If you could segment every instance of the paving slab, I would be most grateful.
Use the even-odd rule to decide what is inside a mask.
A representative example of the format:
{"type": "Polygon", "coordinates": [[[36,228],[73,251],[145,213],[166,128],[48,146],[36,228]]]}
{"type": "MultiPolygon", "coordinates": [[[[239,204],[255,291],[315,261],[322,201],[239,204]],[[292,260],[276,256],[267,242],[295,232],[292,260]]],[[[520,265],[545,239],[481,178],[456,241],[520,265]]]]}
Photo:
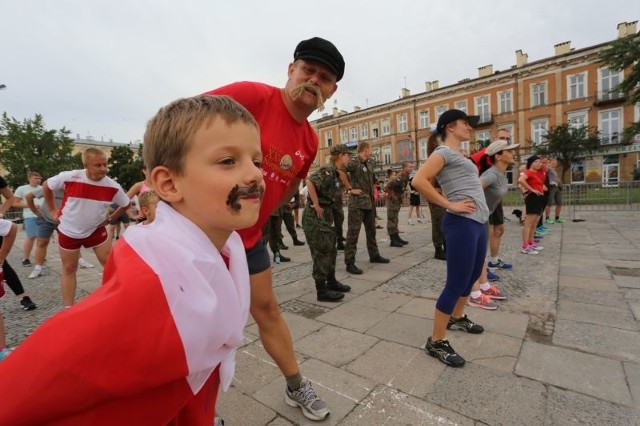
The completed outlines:
{"type": "Polygon", "coordinates": [[[486,331],[478,335],[474,335],[459,331],[449,331],[447,337],[457,352],[468,362],[472,362],[506,372],[513,373],[522,345],[522,338],[516,338],[486,331]]]}
{"type": "Polygon", "coordinates": [[[539,382],[547,383],[565,389],[613,402],[629,406],[632,402],[621,362],[573,350],[530,342],[525,342],[516,367],[515,373],[539,382]]]}
{"type": "Polygon", "coordinates": [[[640,288],[640,278],[638,277],[626,276],[617,275],[613,275],[614,280],[617,286],[627,288],[640,288]]]}
{"type": "Polygon", "coordinates": [[[356,426],[367,425],[426,425],[451,426],[455,425],[468,426],[474,425],[474,421],[458,414],[391,388],[383,386],[378,386],[363,403],[358,405],[355,410],[346,417],[340,424],[356,426]]]}
{"type": "Polygon", "coordinates": [[[579,289],[571,287],[563,287],[559,289],[559,300],[564,301],[589,304],[617,307],[623,306],[625,301],[624,294],[621,292],[617,292],[597,290],[592,290],[586,291],[583,289],[579,289]]]}
{"type": "Polygon", "coordinates": [[[402,314],[416,316],[422,318],[433,319],[435,314],[436,300],[417,297],[411,300],[407,303],[397,309],[396,312],[402,314]]]}
{"type": "Polygon", "coordinates": [[[510,336],[521,339],[525,337],[529,321],[529,315],[519,313],[515,313],[503,310],[509,303],[497,301],[500,306],[499,310],[489,311],[477,308],[467,308],[466,313],[471,319],[484,327],[486,331],[510,336]]]}
{"type": "Polygon", "coordinates": [[[640,321],[640,302],[630,301],[628,303],[636,321],[640,321]]]}
{"type": "MultiPolygon", "coordinates": [[[[309,319],[303,316],[288,312],[282,312],[281,314],[288,326],[293,340],[294,342],[305,336],[317,331],[325,325],[324,323],[309,319]]],[[[245,331],[255,336],[259,336],[258,327],[255,323],[245,328],[245,331]]]]}
{"type": "Polygon", "coordinates": [[[568,424],[600,426],[603,425],[632,426],[637,425],[639,420],[638,413],[632,409],[610,402],[600,400],[595,398],[570,391],[549,387],[547,402],[547,420],[546,424],[553,425],[570,425],[568,424]]]}
{"type": "Polygon", "coordinates": [[[615,279],[604,279],[584,277],[580,277],[568,275],[559,275],[559,288],[568,287],[590,290],[621,292],[617,285],[619,285],[615,279]]]}
{"type": "Polygon", "coordinates": [[[354,299],[354,303],[389,312],[392,312],[396,310],[401,306],[407,303],[411,300],[411,297],[406,295],[396,294],[385,291],[375,290],[376,291],[371,291],[354,299]]]}
{"type": "Polygon", "coordinates": [[[633,402],[633,404],[640,414],[640,365],[628,362],[624,362],[623,365],[633,402]]]}
{"type": "Polygon", "coordinates": [[[586,259],[581,262],[575,262],[570,266],[560,266],[560,275],[567,275],[581,277],[591,277],[605,279],[611,279],[611,274],[604,264],[602,265],[592,265],[590,262],[591,259],[586,259]]]}
{"type": "Polygon", "coordinates": [[[468,363],[464,368],[460,369],[449,368],[445,370],[436,383],[433,391],[427,395],[426,400],[462,415],[490,425],[544,425],[546,398],[546,387],[538,382],[499,371],[472,363],[468,363]],[[490,405],[485,401],[491,401],[490,405]]]}
{"type": "Polygon", "coordinates": [[[560,346],[573,348],[593,354],[624,361],[628,361],[640,363],[640,334],[637,332],[593,324],[587,324],[573,321],[563,320],[557,320],[555,326],[555,331],[553,337],[553,343],[560,346]]]}
{"type": "MultiPolygon", "coordinates": [[[[324,425],[334,425],[341,424],[342,419],[356,407],[369,395],[376,385],[374,382],[317,360],[310,360],[300,365],[302,373],[305,377],[311,377],[315,391],[327,402],[331,412],[330,416],[320,424],[324,425]]],[[[302,425],[308,425],[313,423],[304,417],[299,408],[289,407],[284,400],[284,380],[280,379],[274,381],[261,389],[253,395],[256,400],[275,411],[281,416],[295,424],[302,425]]]]}
{"type": "Polygon", "coordinates": [[[328,312],[317,317],[316,320],[322,322],[330,324],[347,329],[362,333],[368,330],[389,315],[389,312],[384,311],[368,306],[357,304],[355,300],[348,303],[344,303],[328,312]]]}
{"type": "Polygon", "coordinates": [[[330,325],[326,325],[318,331],[308,335],[296,341],[295,346],[296,351],[335,366],[339,367],[351,362],[377,343],[380,339],[342,328],[330,325]]]}
{"type": "Polygon", "coordinates": [[[636,331],[640,331],[640,323],[635,320],[631,311],[623,304],[616,307],[560,301],[558,306],[557,315],[558,319],[570,320],[579,322],[596,324],[636,331]]]}
{"type": "Polygon", "coordinates": [[[346,366],[347,370],[353,373],[389,387],[394,388],[414,396],[423,397],[432,389],[433,385],[437,379],[447,367],[439,362],[432,362],[433,358],[429,357],[423,350],[392,342],[380,341],[375,346],[346,366]]]}
{"type": "Polygon", "coordinates": [[[433,321],[411,316],[394,313],[392,313],[365,333],[367,334],[382,339],[391,341],[418,348],[425,343],[428,335],[430,335],[433,325],[433,321]]]}
{"type": "Polygon", "coordinates": [[[232,387],[226,392],[220,391],[216,405],[216,416],[223,418],[226,425],[265,425],[275,420],[277,416],[276,412],[250,397],[246,395],[234,387],[232,387]]]}
{"type": "MultiPolygon", "coordinates": [[[[237,351],[236,360],[236,370],[233,382],[233,386],[245,394],[250,395],[278,378],[284,384],[284,380],[280,371],[275,363],[265,350],[260,341],[257,342],[244,346],[237,351]]],[[[305,357],[300,357],[298,361],[304,361],[305,357]]]]}

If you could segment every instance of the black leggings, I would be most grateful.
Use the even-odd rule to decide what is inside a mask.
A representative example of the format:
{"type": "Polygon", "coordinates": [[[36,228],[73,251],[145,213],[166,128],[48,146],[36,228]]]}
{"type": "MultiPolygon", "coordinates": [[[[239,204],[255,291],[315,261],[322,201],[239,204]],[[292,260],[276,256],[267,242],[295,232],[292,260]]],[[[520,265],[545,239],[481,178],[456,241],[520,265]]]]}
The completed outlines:
{"type": "MultiPolygon", "coordinates": [[[[6,259],[2,265],[2,268],[5,276],[5,280],[10,289],[15,293],[13,294],[19,295],[24,293],[24,289],[22,284],[16,272],[10,265],[6,259]]],[[[2,243],[3,239],[4,238],[0,237],[0,246],[2,243]]]]}

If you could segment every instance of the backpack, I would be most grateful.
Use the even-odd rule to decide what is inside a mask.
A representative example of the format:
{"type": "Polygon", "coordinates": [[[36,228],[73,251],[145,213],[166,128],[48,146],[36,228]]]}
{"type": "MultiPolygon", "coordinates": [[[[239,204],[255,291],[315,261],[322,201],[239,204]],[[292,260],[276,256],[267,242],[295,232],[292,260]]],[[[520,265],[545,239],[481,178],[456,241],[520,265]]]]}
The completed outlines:
{"type": "Polygon", "coordinates": [[[484,148],[470,156],[471,161],[475,164],[478,169],[480,175],[481,174],[492,166],[493,166],[493,162],[492,162],[490,157],[486,153],[486,148],[484,148]]]}

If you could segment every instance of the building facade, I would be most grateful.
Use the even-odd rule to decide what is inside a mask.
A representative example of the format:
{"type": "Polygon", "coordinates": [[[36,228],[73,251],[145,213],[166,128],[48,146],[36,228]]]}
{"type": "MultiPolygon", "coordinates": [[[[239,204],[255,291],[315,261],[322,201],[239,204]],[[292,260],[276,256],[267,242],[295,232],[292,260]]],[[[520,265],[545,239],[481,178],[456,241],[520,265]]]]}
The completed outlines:
{"type": "MultiPolygon", "coordinates": [[[[499,129],[509,129],[514,143],[520,143],[519,153],[521,163],[534,151],[536,145],[545,143],[546,132],[554,126],[567,123],[577,126],[595,126],[599,132],[601,147],[595,155],[581,159],[573,164],[569,183],[583,183],[600,182],[605,185],[616,185],[620,182],[631,180],[634,168],[640,166],[640,136],[631,141],[622,139],[622,130],[640,119],[640,105],[629,105],[626,94],[612,89],[624,79],[625,73],[612,71],[598,59],[601,52],[610,46],[609,42],[581,49],[572,49],[570,41],[555,45],[555,56],[529,63],[527,55],[520,50],[516,51],[515,65],[506,70],[494,70],[492,64],[478,68],[478,78],[466,79],[445,87],[440,87],[438,81],[426,82],[424,92],[413,95],[403,88],[400,99],[365,109],[356,108],[350,113],[335,108],[332,115],[323,117],[312,123],[318,134],[320,147],[314,166],[318,167],[329,162],[329,148],[335,144],[346,143],[354,145],[364,140],[372,145],[378,173],[381,177],[388,168],[399,168],[404,160],[419,164],[426,160],[427,140],[440,115],[448,109],[455,108],[480,117],[480,122],[473,132],[473,137],[464,148],[472,152],[479,143],[484,145],[493,139],[499,129]]],[[[618,24],[618,37],[636,34],[636,22],[618,24]]]]}

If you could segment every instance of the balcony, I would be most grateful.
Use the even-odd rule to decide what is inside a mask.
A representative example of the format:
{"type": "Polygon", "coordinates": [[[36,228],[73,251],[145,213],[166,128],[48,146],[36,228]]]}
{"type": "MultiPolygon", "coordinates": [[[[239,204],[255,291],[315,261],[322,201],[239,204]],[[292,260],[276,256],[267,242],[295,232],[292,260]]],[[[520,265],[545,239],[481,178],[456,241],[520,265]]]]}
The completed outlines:
{"type": "Polygon", "coordinates": [[[492,113],[486,113],[482,114],[479,114],[479,117],[478,126],[491,125],[494,123],[494,118],[492,113]]]}
{"type": "Polygon", "coordinates": [[[597,106],[618,103],[624,102],[627,100],[627,96],[624,92],[614,91],[596,91],[595,96],[594,105],[597,106]]]}
{"type": "Polygon", "coordinates": [[[613,132],[615,133],[600,133],[599,135],[600,141],[602,145],[610,145],[617,144],[621,142],[620,134],[617,132],[613,132]]]}

